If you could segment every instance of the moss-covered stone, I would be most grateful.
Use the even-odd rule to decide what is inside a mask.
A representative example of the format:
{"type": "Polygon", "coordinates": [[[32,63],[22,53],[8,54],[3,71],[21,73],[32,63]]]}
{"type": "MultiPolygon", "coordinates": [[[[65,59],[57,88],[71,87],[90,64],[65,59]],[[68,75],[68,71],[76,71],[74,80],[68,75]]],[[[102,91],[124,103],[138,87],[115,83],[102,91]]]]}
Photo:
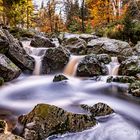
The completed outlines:
{"type": "Polygon", "coordinates": [[[92,117],[104,116],[109,115],[113,113],[115,113],[113,112],[115,111],[106,104],[102,103],[98,103],[92,106],[84,105],[85,104],[81,105],[82,108],[86,110],[90,113],[91,113],[92,117]]]}
{"type": "Polygon", "coordinates": [[[107,82],[109,83],[112,82],[125,83],[132,83],[136,81],[136,78],[132,76],[119,76],[115,77],[111,76],[107,78],[107,82]]]}
{"type": "Polygon", "coordinates": [[[53,82],[57,82],[67,80],[69,79],[65,76],[61,74],[58,74],[57,76],[56,74],[53,80],[53,82]]]}
{"type": "Polygon", "coordinates": [[[23,135],[26,140],[29,137],[33,138],[29,140],[35,140],[44,139],[51,135],[58,134],[62,134],[68,132],[78,132],[86,129],[91,127],[95,125],[96,123],[95,119],[90,117],[90,116],[83,114],[76,114],[68,112],[62,109],[52,105],[44,104],[39,104],[28,114],[20,117],[19,120],[25,127],[23,135]],[[32,135],[32,134],[36,134],[37,135],[32,135]]]}
{"type": "Polygon", "coordinates": [[[133,96],[140,97],[140,81],[138,80],[134,82],[129,85],[129,93],[133,95],[133,96]]]}
{"type": "Polygon", "coordinates": [[[140,73],[140,58],[138,56],[134,56],[127,58],[124,62],[123,60],[119,68],[119,75],[135,76],[139,73],[140,73]]]}
{"type": "Polygon", "coordinates": [[[106,75],[108,74],[108,70],[105,64],[108,62],[108,64],[110,60],[111,61],[110,57],[108,55],[102,54],[104,55],[98,55],[93,54],[86,56],[82,59],[78,65],[77,70],[77,76],[85,77],[89,77],[102,75],[106,75]]]}

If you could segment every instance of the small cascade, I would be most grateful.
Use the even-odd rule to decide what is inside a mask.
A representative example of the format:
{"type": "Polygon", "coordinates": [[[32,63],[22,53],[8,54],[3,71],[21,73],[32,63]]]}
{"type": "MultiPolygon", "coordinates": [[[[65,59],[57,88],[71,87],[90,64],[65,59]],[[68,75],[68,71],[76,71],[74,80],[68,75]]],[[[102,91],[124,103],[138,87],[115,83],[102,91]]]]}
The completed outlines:
{"type": "Polygon", "coordinates": [[[111,60],[111,62],[107,65],[108,69],[108,74],[110,75],[114,75],[112,76],[118,75],[118,72],[120,65],[118,61],[118,58],[116,57],[112,57],[111,60]]]}
{"type": "Polygon", "coordinates": [[[63,72],[65,74],[70,76],[74,76],[76,74],[76,70],[78,65],[78,62],[85,56],[71,56],[71,57],[68,64],[66,66],[63,72]]]}
{"type": "Polygon", "coordinates": [[[24,41],[23,44],[25,50],[28,54],[29,55],[34,58],[35,62],[35,67],[33,73],[33,75],[40,75],[42,63],[40,62],[42,62],[42,58],[47,49],[48,48],[34,48],[30,46],[30,41],[24,41]]]}

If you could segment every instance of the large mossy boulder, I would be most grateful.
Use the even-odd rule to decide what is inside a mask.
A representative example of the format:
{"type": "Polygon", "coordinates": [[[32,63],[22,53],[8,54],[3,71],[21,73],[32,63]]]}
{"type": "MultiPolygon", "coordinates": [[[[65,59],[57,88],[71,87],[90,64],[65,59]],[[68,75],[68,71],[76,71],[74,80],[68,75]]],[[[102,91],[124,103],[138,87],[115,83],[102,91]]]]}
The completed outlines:
{"type": "Polygon", "coordinates": [[[134,76],[136,76],[139,72],[140,74],[140,58],[137,56],[133,56],[128,58],[124,61],[123,60],[119,68],[119,75],[134,76]]]}
{"type": "Polygon", "coordinates": [[[77,76],[84,77],[89,77],[102,75],[106,75],[108,74],[108,70],[106,65],[104,65],[108,63],[112,60],[111,59],[108,55],[102,54],[104,55],[99,54],[101,55],[96,55],[92,54],[92,55],[85,56],[80,62],[78,65],[77,70],[77,76]]]}
{"type": "Polygon", "coordinates": [[[49,39],[43,36],[37,35],[32,39],[32,40],[30,44],[32,46],[37,48],[42,47],[48,48],[52,47],[56,47],[54,43],[49,39]]]}
{"type": "Polygon", "coordinates": [[[55,47],[57,48],[51,48],[47,49],[46,53],[44,55],[42,62],[42,72],[43,74],[52,73],[56,71],[62,71],[66,65],[69,61],[70,54],[68,50],[64,48],[60,47],[55,47]]]}
{"type": "Polygon", "coordinates": [[[77,132],[82,131],[89,128],[94,126],[95,124],[96,126],[96,120],[88,115],[82,114],[76,114],[68,112],[62,109],[52,105],[44,104],[39,104],[28,114],[20,117],[19,120],[25,127],[24,129],[23,136],[26,140],[41,140],[46,138],[52,135],[57,134],[63,134],[69,132],[77,132]]]}
{"type": "Polygon", "coordinates": [[[21,70],[10,60],[4,55],[2,54],[0,54],[0,77],[2,77],[3,78],[5,82],[12,80],[16,78],[21,74],[21,70]]]}
{"type": "Polygon", "coordinates": [[[121,55],[124,56],[129,56],[133,54],[132,48],[130,46],[127,42],[122,41],[113,39],[105,38],[97,38],[99,39],[94,39],[89,42],[88,43],[87,47],[89,48],[87,53],[93,53],[97,54],[106,53],[111,55],[112,56],[117,56],[121,55]]]}
{"type": "Polygon", "coordinates": [[[87,54],[86,53],[86,47],[87,45],[85,41],[84,40],[77,37],[74,37],[66,39],[62,42],[62,46],[66,48],[72,53],[78,55],[76,54],[81,55],[87,54]]]}

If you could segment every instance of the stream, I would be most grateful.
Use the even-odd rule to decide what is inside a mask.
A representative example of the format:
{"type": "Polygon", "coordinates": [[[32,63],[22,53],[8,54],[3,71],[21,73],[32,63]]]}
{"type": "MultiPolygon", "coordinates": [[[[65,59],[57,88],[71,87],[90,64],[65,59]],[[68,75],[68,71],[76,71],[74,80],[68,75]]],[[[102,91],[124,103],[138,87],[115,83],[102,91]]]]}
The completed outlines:
{"type": "MultiPolygon", "coordinates": [[[[57,106],[62,108],[68,111],[76,113],[87,113],[80,108],[80,104],[94,105],[99,102],[105,103],[115,110],[115,113],[111,115],[103,117],[98,117],[97,120],[98,124],[94,127],[85,131],[76,133],[69,133],[62,135],[55,135],[48,138],[45,140],[140,140],[140,101],[130,97],[126,92],[125,88],[126,89],[128,85],[124,84],[114,83],[106,83],[106,77],[108,76],[103,76],[101,81],[97,81],[91,78],[86,78],[82,79],[75,76],[76,72],[76,68],[79,62],[84,56],[72,56],[69,62],[62,73],[63,73],[68,77],[68,81],[57,82],[53,82],[54,75],[40,75],[41,67],[41,61],[44,54],[47,48],[33,48],[29,46],[29,42],[23,42],[24,48],[28,54],[34,58],[36,62],[34,71],[32,76],[27,75],[23,74],[17,79],[10,82],[3,86],[0,90],[0,110],[0,118],[3,118],[7,121],[8,125],[7,131],[11,131],[12,127],[18,128],[19,132],[21,127],[17,122],[17,117],[22,114],[26,114],[31,111],[36,104],[41,103],[45,103],[57,106]]],[[[117,58],[113,57],[111,63],[107,65],[109,74],[114,76],[118,74],[119,64],[117,58]]]]}

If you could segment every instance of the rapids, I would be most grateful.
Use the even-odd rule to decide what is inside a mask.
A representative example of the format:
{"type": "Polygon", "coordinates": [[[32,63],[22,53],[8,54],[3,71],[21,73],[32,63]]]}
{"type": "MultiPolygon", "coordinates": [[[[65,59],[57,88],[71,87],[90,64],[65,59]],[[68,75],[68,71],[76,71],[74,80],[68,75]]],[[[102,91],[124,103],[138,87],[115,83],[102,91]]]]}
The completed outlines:
{"type": "MultiPolygon", "coordinates": [[[[41,65],[41,61],[44,54],[46,50],[45,48],[32,48],[29,44],[29,42],[24,42],[23,44],[26,51],[35,59],[36,63],[35,69],[32,76],[28,76],[23,74],[17,79],[10,82],[3,86],[0,90],[0,110],[0,118],[4,119],[8,122],[8,126],[7,131],[12,131],[11,128],[16,128],[20,131],[22,128],[17,122],[17,116],[30,112],[36,104],[41,103],[45,103],[55,105],[69,111],[77,113],[88,113],[80,108],[80,104],[85,104],[92,105],[96,103],[101,102],[105,103],[115,110],[114,114],[104,117],[97,117],[98,124],[94,127],[85,131],[77,133],[69,133],[62,135],[57,135],[47,138],[47,140],[127,140],[140,140],[140,101],[132,97],[126,93],[126,90],[128,85],[124,84],[112,83],[108,83],[104,80],[98,81],[91,79],[81,79],[74,77],[78,63],[82,58],[84,56],[72,56],[69,62],[65,68],[63,72],[70,79],[67,81],[63,81],[54,83],[53,80],[54,75],[40,75],[41,65]]],[[[109,71],[109,75],[117,75],[119,64],[116,58],[112,58],[112,62],[108,66],[109,71]]],[[[106,79],[105,77],[101,79],[106,79]]]]}

